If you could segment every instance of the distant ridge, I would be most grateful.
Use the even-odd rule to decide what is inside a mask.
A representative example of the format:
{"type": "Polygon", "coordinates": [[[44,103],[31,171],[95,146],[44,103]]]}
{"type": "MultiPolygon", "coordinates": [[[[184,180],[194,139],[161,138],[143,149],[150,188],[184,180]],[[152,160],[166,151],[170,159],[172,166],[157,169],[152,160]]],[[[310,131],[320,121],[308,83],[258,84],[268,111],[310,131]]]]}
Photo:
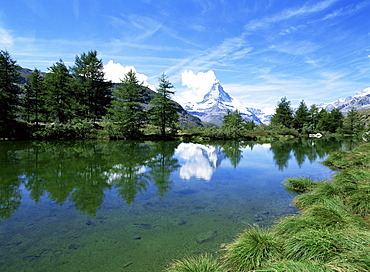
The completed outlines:
{"type": "Polygon", "coordinates": [[[317,105],[319,108],[323,108],[327,110],[327,111],[331,111],[332,109],[336,108],[345,113],[349,112],[352,108],[354,108],[359,111],[366,110],[370,109],[370,87],[369,87],[358,93],[353,96],[349,96],[345,98],[342,98],[330,103],[324,103],[317,105]]]}

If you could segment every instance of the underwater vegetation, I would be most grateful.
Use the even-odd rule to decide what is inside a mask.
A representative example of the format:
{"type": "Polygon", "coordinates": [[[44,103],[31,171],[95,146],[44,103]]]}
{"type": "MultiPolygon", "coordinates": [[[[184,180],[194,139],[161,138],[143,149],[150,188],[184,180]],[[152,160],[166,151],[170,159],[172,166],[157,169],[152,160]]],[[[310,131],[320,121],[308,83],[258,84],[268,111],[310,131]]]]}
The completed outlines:
{"type": "Polygon", "coordinates": [[[288,178],[283,183],[288,191],[297,194],[293,202],[300,211],[295,215],[284,217],[277,221],[275,225],[267,229],[254,226],[245,230],[232,242],[225,246],[224,250],[216,255],[204,254],[197,257],[188,257],[175,261],[167,267],[167,272],[246,271],[308,271],[312,272],[331,271],[370,271],[370,144],[364,144],[350,151],[338,151],[329,156],[324,164],[341,171],[334,175],[332,181],[315,181],[308,177],[288,178]]]}

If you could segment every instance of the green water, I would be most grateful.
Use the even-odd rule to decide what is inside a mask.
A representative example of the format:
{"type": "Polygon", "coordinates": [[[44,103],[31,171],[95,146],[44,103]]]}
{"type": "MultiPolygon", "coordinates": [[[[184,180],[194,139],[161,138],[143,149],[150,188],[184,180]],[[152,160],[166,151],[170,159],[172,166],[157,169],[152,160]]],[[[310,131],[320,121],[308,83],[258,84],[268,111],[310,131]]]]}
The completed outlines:
{"type": "Polygon", "coordinates": [[[284,190],[281,183],[286,177],[309,176],[315,179],[329,179],[333,172],[318,162],[324,160],[329,151],[344,147],[342,142],[320,139],[283,143],[266,144],[262,145],[239,142],[219,142],[206,145],[175,142],[129,142],[125,141],[109,142],[88,141],[50,142],[0,142],[0,271],[162,271],[171,260],[204,252],[220,252],[222,244],[231,242],[241,230],[251,225],[270,226],[278,218],[298,211],[290,204],[294,196],[284,190]]]}

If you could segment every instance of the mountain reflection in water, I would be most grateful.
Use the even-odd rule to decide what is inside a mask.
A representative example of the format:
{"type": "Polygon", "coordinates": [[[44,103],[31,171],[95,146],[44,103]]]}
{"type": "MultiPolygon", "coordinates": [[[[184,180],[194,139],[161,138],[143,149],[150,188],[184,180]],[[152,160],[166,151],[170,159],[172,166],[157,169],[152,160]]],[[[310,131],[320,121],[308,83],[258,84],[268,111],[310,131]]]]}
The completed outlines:
{"type": "MultiPolygon", "coordinates": [[[[30,193],[30,197],[37,203],[45,195],[58,204],[62,204],[66,201],[73,202],[77,210],[94,216],[103,202],[105,189],[116,189],[121,197],[129,204],[133,202],[137,195],[145,191],[150,184],[156,187],[158,196],[161,197],[171,190],[171,174],[179,169],[179,178],[187,180],[194,178],[210,181],[214,173],[226,158],[234,168],[239,165],[243,152],[254,149],[255,143],[231,141],[215,142],[206,145],[193,143],[116,141],[110,142],[77,142],[0,142],[1,166],[1,171],[0,218],[7,219],[20,206],[22,197],[20,188],[22,184],[30,193]]],[[[257,145],[270,150],[273,154],[274,161],[280,171],[284,170],[293,156],[300,166],[306,160],[313,161],[319,158],[324,158],[330,151],[345,147],[341,141],[320,139],[316,140],[308,140],[277,142],[271,144],[257,145]]]]}
{"type": "Polygon", "coordinates": [[[205,144],[170,142],[101,141],[0,142],[0,271],[162,271],[171,260],[204,252],[218,252],[220,244],[232,241],[240,230],[254,224],[269,226],[280,217],[298,211],[291,204],[293,196],[284,190],[281,183],[286,177],[308,175],[315,179],[328,179],[334,171],[316,162],[324,159],[328,152],[339,148],[346,149],[347,145],[340,141],[324,139],[294,141],[265,144],[231,141],[212,142],[205,144]]]}

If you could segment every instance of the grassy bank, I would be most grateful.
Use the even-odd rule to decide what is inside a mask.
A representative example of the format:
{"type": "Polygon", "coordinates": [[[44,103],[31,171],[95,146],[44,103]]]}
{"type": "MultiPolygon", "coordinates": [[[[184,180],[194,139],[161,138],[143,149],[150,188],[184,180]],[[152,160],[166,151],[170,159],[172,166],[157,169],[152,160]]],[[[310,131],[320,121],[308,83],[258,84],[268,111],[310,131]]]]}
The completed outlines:
{"type": "Polygon", "coordinates": [[[294,203],[300,211],[297,215],[281,218],[275,225],[268,229],[252,227],[244,231],[221,251],[214,255],[206,254],[194,257],[190,257],[175,261],[168,266],[167,272],[186,272],[195,271],[200,272],[223,271],[346,271],[370,271],[370,144],[364,144],[351,151],[339,151],[333,154],[325,161],[325,165],[341,171],[334,175],[332,181],[314,181],[307,177],[295,178],[290,178],[284,181],[285,188],[296,195],[294,203]]]}

